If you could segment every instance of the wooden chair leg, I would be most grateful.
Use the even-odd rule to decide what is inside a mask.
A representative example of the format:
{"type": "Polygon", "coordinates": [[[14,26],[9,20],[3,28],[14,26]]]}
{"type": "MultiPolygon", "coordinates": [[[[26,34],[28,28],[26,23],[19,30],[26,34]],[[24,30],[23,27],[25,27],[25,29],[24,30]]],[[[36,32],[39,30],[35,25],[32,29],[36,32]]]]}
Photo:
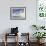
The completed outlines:
{"type": "Polygon", "coordinates": [[[7,32],[5,35],[5,40],[4,43],[5,41],[5,46],[7,46],[7,32]]]}
{"type": "Polygon", "coordinates": [[[5,40],[5,46],[7,46],[7,42],[5,40]]]}
{"type": "Polygon", "coordinates": [[[18,33],[17,35],[17,46],[18,46],[18,33]]]}
{"type": "Polygon", "coordinates": [[[17,41],[15,46],[18,46],[18,33],[16,39],[17,41]]]}

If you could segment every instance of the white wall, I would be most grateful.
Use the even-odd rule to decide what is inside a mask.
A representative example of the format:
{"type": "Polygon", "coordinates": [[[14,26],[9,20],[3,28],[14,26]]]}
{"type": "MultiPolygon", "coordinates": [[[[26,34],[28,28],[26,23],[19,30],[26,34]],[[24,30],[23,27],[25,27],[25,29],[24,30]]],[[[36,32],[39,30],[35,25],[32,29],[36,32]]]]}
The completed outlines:
{"type": "Polygon", "coordinates": [[[5,32],[9,32],[7,31],[6,30],[12,27],[17,27],[15,26],[19,27],[19,32],[30,32],[30,35],[32,35],[32,31],[33,32],[30,26],[33,24],[36,24],[36,0],[0,0],[0,34],[4,33],[5,32]],[[10,20],[10,7],[24,7],[22,6],[26,7],[26,20],[10,20]]]}

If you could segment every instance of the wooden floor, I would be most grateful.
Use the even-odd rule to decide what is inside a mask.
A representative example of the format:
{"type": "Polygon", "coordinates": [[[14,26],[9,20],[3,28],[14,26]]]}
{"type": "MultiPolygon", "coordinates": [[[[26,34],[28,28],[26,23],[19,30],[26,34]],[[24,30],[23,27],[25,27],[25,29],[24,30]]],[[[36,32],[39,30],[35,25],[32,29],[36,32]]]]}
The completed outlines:
{"type": "MultiPolygon", "coordinates": [[[[32,43],[34,42],[30,43],[30,46],[37,46],[37,43],[32,43]]],[[[15,43],[8,43],[8,45],[6,46],[15,46],[15,43]]],[[[4,45],[3,41],[2,44],[0,41],[0,46],[4,46],[4,45]]],[[[45,44],[40,46],[46,46],[46,43],[43,43],[45,44]]],[[[25,46],[25,45],[24,44],[24,46],[25,46]]]]}

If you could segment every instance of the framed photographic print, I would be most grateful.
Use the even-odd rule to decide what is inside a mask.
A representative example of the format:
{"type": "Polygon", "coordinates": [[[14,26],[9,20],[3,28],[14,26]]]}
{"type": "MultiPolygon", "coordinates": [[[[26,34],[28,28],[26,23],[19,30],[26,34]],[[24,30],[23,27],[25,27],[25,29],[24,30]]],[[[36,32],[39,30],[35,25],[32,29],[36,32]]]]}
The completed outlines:
{"type": "Polygon", "coordinates": [[[10,10],[10,19],[13,20],[25,20],[26,18],[26,7],[11,7],[10,10]]]}

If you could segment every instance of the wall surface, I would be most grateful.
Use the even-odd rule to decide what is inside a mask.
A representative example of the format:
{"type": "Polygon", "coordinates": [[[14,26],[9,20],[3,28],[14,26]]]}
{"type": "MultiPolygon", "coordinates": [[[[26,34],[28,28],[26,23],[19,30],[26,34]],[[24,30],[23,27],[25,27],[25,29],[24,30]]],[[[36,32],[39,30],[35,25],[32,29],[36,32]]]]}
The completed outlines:
{"type": "MultiPolygon", "coordinates": [[[[0,0],[0,34],[2,34],[6,32],[10,32],[10,30],[7,30],[12,27],[17,27],[15,26],[19,27],[19,32],[26,32],[24,33],[29,32],[31,37],[32,37],[32,32],[35,32],[33,31],[32,31],[31,26],[32,24],[36,24],[36,0],[0,0]],[[26,7],[26,20],[10,20],[10,7],[26,7]]],[[[1,37],[0,36],[0,38],[1,38],[1,37]]]]}

